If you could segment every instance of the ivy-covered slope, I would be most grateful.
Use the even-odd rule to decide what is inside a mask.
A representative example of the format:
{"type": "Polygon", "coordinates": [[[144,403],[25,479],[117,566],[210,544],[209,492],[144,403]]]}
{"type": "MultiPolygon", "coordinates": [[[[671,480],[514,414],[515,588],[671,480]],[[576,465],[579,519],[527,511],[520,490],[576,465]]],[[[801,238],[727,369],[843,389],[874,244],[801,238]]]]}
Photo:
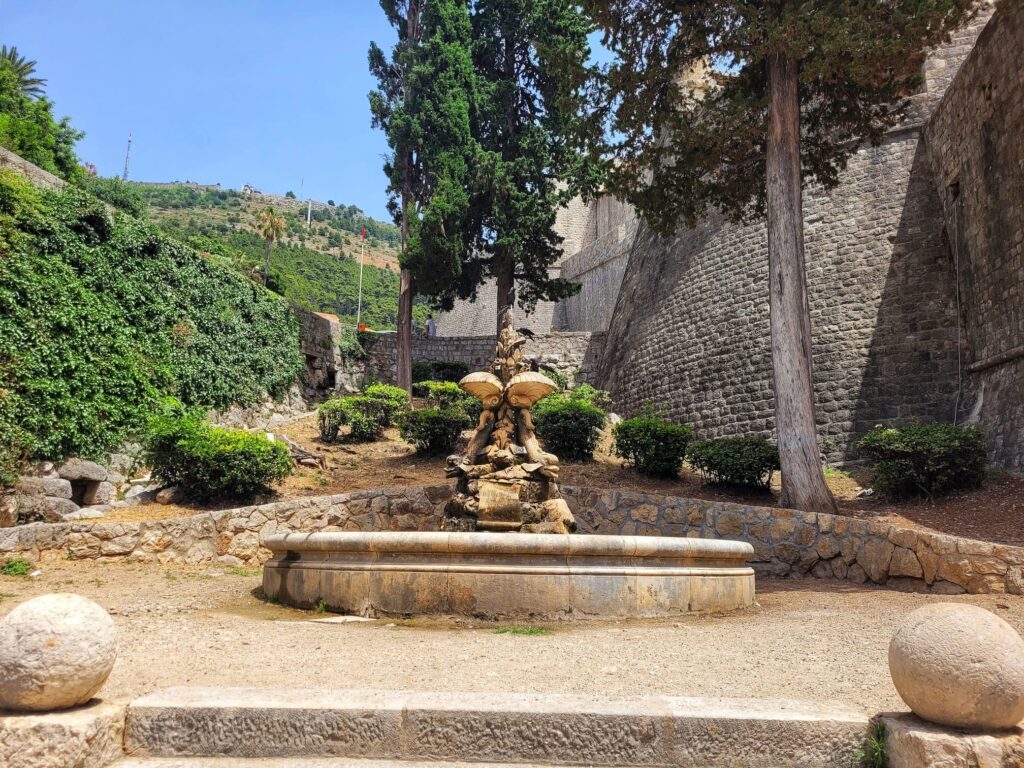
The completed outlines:
{"type": "Polygon", "coordinates": [[[0,476],[21,453],[54,460],[69,455],[94,456],[113,447],[143,425],[157,400],[169,394],[188,404],[222,407],[235,402],[246,404],[286,389],[301,369],[297,325],[286,301],[158,231],[153,225],[121,213],[111,214],[99,200],[71,186],[59,193],[38,190],[10,171],[0,171],[0,476]]]}

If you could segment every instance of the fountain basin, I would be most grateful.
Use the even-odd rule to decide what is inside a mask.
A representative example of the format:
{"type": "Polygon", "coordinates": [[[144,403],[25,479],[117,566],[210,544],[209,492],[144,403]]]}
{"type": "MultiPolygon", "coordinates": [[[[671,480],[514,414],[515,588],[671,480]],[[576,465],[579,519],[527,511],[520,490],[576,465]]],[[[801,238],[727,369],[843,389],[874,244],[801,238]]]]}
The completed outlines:
{"type": "Polygon", "coordinates": [[[263,544],[273,555],[264,567],[263,588],[268,598],[286,605],[309,608],[321,603],[330,611],[366,616],[459,615],[493,619],[620,618],[669,616],[698,611],[727,611],[750,606],[754,599],[754,571],[745,564],[754,549],[745,542],[688,538],[503,533],[427,532],[331,532],[278,534],[265,537],[263,544]]]}

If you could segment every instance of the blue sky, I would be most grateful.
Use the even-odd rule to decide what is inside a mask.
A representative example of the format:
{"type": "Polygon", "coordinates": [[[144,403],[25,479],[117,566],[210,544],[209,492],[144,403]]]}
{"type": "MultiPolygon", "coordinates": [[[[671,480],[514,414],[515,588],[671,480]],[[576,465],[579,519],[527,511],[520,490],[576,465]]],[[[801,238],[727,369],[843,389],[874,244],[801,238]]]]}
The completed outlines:
{"type": "Polygon", "coordinates": [[[292,189],[297,195],[357,205],[376,218],[386,219],[382,155],[388,150],[381,132],[371,129],[367,94],[375,85],[366,68],[366,53],[372,39],[389,51],[395,37],[375,0],[325,0],[303,3],[259,0],[0,0],[0,41],[36,61],[58,115],[70,114],[74,125],[88,134],[78,146],[79,157],[97,165],[102,176],[121,175],[128,132],[134,137],[129,178],[142,181],[189,180],[238,188],[246,182],[278,195],[292,189]]]}

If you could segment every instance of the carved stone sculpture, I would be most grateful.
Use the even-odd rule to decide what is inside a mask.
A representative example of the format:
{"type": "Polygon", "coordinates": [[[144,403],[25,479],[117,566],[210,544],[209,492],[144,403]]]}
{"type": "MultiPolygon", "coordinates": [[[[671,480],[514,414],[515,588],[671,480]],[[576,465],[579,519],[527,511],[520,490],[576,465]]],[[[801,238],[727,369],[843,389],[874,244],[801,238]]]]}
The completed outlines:
{"type": "Polygon", "coordinates": [[[575,530],[575,522],[558,489],[558,458],[542,450],[536,436],[530,409],[533,404],[556,389],[556,385],[544,375],[530,370],[521,352],[525,341],[514,329],[510,310],[503,316],[494,359],[489,371],[469,374],[458,383],[461,388],[481,400],[483,409],[477,428],[463,454],[448,457],[447,476],[459,478],[457,493],[447,504],[442,529],[452,531],[480,530],[567,533],[575,530]]]}

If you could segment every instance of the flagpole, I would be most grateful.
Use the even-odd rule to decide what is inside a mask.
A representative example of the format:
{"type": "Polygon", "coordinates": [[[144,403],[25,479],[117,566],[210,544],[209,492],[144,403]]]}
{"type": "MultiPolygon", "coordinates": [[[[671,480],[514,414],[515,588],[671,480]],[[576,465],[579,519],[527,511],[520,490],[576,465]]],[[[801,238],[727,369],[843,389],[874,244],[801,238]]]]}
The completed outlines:
{"type": "Polygon", "coordinates": [[[361,301],[363,281],[363,271],[365,247],[366,231],[364,226],[361,235],[361,250],[360,259],[359,282],[357,308],[357,320],[356,327],[357,333],[361,322],[361,301]]]}

